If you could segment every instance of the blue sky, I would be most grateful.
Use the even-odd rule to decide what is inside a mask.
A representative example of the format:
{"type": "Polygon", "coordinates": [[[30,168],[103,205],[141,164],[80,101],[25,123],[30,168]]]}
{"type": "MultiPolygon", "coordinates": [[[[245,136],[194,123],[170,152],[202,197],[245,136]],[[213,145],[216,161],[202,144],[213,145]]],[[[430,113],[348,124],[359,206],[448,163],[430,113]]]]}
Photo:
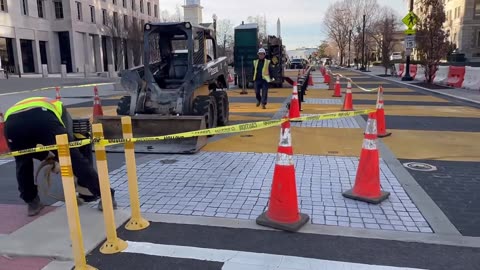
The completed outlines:
{"type": "MultiPolygon", "coordinates": [[[[276,22],[279,17],[282,25],[282,38],[288,50],[294,49],[298,47],[310,47],[317,46],[320,42],[326,38],[322,24],[324,13],[328,6],[337,0],[219,0],[200,0],[203,7],[203,18],[204,22],[212,21],[212,16],[215,12],[219,19],[229,18],[235,26],[238,25],[249,16],[262,15],[266,14],[267,22],[267,32],[270,34],[276,34],[276,22]]],[[[399,16],[403,16],[408,12],[406,0],[377,0],[380,5],[387,5],[397,11],[399,16]]],[[[177,5],[183,5],[185,0],[160,0],[160,9],[173,13],[177,5]]]]}

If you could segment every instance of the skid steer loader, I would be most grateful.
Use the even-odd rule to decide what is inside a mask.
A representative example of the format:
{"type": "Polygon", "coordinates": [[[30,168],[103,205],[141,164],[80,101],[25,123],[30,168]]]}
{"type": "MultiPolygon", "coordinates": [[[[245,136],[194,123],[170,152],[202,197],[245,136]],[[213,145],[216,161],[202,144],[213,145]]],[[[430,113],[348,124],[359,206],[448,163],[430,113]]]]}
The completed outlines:
{"type": "MultiPolygon", "coordinates": [[[[131,95],[122,97],[118,104],[117,111],[117,116],[103,116],[94,118],[94,122],[103,124],[105,139],[113,139],[122,138],[121,117],[125,115],[131,116],[132,120],[134,137],[141,137],[167,135],[227,125],[229,118],[229,102],[227,92],[228,67],[226,57],[217,58],[217,53],[215,35],[212,29],[199,25],[193,25],[187,21],[178,23],[149,23],[144,25],[143,65],[120,72],[122,86],[131,95]]],[[[162,141],[136,143],[136,153],[194,153],[200,150],[207,142],[207,137],[203,136],[186,139],[174,139],[162,141]]],[[[106,147],[108,152],[123,152],[123,145],[106,147]]]]}

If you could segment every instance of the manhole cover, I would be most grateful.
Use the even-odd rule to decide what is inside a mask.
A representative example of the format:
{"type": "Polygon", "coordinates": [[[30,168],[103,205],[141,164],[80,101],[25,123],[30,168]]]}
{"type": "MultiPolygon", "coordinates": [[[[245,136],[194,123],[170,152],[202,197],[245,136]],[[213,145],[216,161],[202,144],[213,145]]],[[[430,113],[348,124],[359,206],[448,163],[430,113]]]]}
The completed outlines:
{"type": "Polygon", "coordinates": [[[163,164],[172,164],[177,162],[178,160],[173,159],[169,160],[168,159],[166,160],[161,160],[160,162],[163,164]]]}
{"type": "Polygon", "coordinates": [[[248,134],[246,135],[240,135],[240,137],[253,137],[253,135],[248,134]]]}
{"type": "Polygon", "coordinates": [[[404,163],[403,166],[407,168],[412,170],[428,172],[437,170],[437,167],[434,166],[429,164],[416,162],[407,162],[409,163],[404,163]]]}

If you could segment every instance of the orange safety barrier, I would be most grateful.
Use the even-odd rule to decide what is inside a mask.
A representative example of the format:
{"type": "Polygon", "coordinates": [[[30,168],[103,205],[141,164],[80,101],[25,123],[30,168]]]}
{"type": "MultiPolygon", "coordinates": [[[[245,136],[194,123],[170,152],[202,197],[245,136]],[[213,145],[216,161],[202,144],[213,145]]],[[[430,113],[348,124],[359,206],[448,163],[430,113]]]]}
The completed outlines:
{"type": "Polygon", "coordinates": [[[447,85],[452,87],[459,88],[461,87],[465,76],[465,72],[466,70],[464,66],[450,66],[449,69],[447,81],[447,85]]]}
{"type": "Polygon", "coordinates": [[[417,74],[417,65],[415,64],[410,64],[410,70],[409,68],[410,74],[410,75],[414,80],[417,74]]]}
{"type": "Polygon", "coordinates": [[[398,76],[401,77],[402,77],[405,70],[405,64],[400,64],[399,66],[399,70],[397,72],[398,76]]]}

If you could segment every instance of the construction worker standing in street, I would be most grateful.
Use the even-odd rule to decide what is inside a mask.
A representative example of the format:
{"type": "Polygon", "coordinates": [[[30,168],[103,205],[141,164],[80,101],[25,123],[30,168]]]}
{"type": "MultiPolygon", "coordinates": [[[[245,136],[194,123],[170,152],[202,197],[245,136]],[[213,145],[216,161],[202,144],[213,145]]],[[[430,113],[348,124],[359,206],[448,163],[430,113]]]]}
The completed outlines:
{"type": "MultiPolygon", "coordinates": [[[[17,151],[31,148],[35,148],[39,144],[46,146],[56,144],[56,135],[68,134],[68,138],[70,142],[74,141],[73,128],[73,122],[71,116],[63,105],[61,101],[42,97],[32,97],[20,101],[7,110],[5,114],[5,136],[11,151],[17,151]]],[[[38,196],[38,191],[34,179],[34,158],[44,162],[58,162],[58,156],[54,152],[41,152],[18,156],[15,157],[16,167],[16,174],[20,196],[28,205],[28,215],[33,216],[39,214],[44,207],[38,196]]],[[[77,179],[78,202],[89,202],[98,200],[100,196],[99,179],[97,173],[87,158],[82,154],[78,148],[71,148],[70,151],[73,173],[77,179]]],[[[100,201],[98,210],[102,210],[100,201]]],[[[114,199],[113,199],[114,207],[117,205],[114,199]]],[[[114,194],[113,188],[111,191],[113,198],[114,194]]]]}
{"type": "Polygon", "coordinates": [[[272,81],[270,77],[270,60],[266,59],[266,52],[264,48],[260,48],[258,52],[258,59],[254,60],[254,78],[253,76],[255,91],[256,91],[257,107],[259,107],[262,103],[262,108],[266,110],[266,106],[268,97],[268,87],[269,87],[268,83],[272,81]]]}

